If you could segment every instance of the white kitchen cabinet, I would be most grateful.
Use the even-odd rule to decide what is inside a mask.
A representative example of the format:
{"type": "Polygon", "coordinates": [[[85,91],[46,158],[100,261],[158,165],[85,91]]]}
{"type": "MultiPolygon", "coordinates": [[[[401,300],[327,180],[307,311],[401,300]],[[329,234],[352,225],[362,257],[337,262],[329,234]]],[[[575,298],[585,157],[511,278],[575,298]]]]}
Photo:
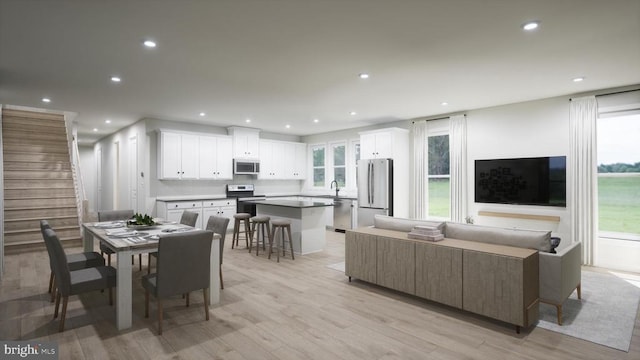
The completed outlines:
{"type": "Polygon", "coordinates": [[[393,158],[394,134],[392,131],[383,131],[379,132],[374,132],[360,133],[360,140],[361,158],[366,159],[389,158],[393,158]]]}
{"type": "Polygon", "coordinates": [[[233,142],[231,137],[225,136],[200,136],[199,141],[199,179],[210,179],[214,180],[229,179],[233,179],[232,158],[232,154],[233,142]]]}
{"type": "Polygon", "coordinates": [[[283,180],[294,179],[301,180],[306,178],[306,161],[307,157],[306,148],[306,144],[273,140],[260,140],[260,155],[261,170],[259,176],[260,179],[274,179],[283,180]]]}
{"type": "Polygon", "coordinates": [[[165,219],[179,223],[182,217],[182,213],[186,210],[198,213],[198,218],[196,222],[196,227],[202,229],[203,227],[202,213],[203,203],[202,201],[174,201],[168,202],[158,201],[158,216],[165,219]]]}
{"type": "Polygon", "coordinates": [[[286,179],[287,170],[291,165],[286,163],[285,156],[285,147],[284,142],[272,140],[260,140],[260,172],[258,176],[259,179],[286,179]]]}
{"type": "Polygon", "coordinates": [[[194,179],[198,178],[198,159],[199,153],[198,148],[199,144],[197,135],[169,132],[162,131],[159,136],[158,151],[158,178],[163,179],[194,179]]]}
{"type": "Polygon", "coordinates": [[[218,216],[227,218],[230,220],[228,225],[227,230],[232,229],[234,225],[234,219],[233,217],[236,213],[236,199],[225,199],[223,200],[207,200],[203,201],[203,207],[202,211],[203,217],[203,223],[205,227],[207,223],[210,216],[218,216]]]}
{"type": "Polygon", "coordinates": [[[233,138],[233,158],[254,159],[259,159],[260,155],[259,134],[260,130],[256,129],[239,127],[228,127],[228,132],[233,138]]]}

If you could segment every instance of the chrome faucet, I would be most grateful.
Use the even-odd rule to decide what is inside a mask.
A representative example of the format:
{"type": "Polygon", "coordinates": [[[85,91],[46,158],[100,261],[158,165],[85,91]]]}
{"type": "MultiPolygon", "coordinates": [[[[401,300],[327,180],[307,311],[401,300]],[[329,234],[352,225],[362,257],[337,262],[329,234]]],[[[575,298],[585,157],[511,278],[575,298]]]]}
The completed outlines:
{"type": "Polygon", "coordinates": [[[332,189],[335,182],[335,187],[336,195],[334,196],[338,197],[338,193],[340,189],[339,190],[338,182],[335,180],[333,180],[330,184],[330,189],[332,189]]]}

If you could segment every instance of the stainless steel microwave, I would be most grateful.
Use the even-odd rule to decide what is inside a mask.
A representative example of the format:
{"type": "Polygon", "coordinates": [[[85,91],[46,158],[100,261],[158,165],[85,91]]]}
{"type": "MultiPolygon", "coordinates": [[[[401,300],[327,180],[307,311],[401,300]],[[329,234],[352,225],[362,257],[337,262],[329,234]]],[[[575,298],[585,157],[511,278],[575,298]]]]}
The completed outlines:
{"type": "Polygon", "coordinates": [[[260,171],[260,165],[259,161],[255,160],[234,159],[233,164],[234,174],[257,175],[260,171]]]}

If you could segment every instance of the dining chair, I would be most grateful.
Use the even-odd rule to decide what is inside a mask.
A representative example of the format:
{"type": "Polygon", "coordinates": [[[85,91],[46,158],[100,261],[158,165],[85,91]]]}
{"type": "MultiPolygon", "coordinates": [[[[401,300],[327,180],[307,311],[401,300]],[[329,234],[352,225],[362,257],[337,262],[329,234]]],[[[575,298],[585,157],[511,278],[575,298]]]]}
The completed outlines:
{"type": "MultiPolygon", "coordinates": [[[[186,210],[181,214],[180,224],[189,226],[191,227],[195,227],[199,213],[194,212],[186,210]]],[[[147,274],[150,274],[151,266],[151,258],[157,258],[157,256],[158,252],[151,252],[148,256],[148,267],[147,274]]]]}
{"type": "Polygon", "coordinates": [[[59,307],[61,297],[63,300],[59,329],[60,332],[64,331],[64,327],[69,296],[97,290],[109,289],[109,304],[113,306],[113,288],[116,284],[116,269],[110,266],[100,266],[71,271],[68,265],[68,260],[61,243],[54,231],[50,228],[45,228],[43,232],[45,241],[54,272],[56,280],[57,291],[54,316],[54,319],[58,317],[59,307]]]}
{"type": "MultiPolygon", "coordinates": [[[[105,266],[105,261],[101,254],[94,252],[84,252],[80,253],[67,254],[67,263],[70,271],[99,266],[105,266]]],[[[55,277],[53,269],[53,263],[50,258],[50,273],[48,293],[50,293],[51,297],[50,301],[54,302],[56,291],[55,277]]],[[[44,241],[44,229],[52,229],[47,220],[40,220],[40,226],[42,235],[44,241]]],[[[48,252],[50,245],[46,240],[45,242],[48,252]]]]}
{"type": "Polygon", "coordinates": [[[216,216],[210,216],[206,226],[206,230],[209,230],[220,235],[220,265],[219,269],[220,285],[221,289],[224,289],[222,270],[223,254],[224,244],[228,226],[230,219],[228,218],[216,216]]]}
{"type": "MultiPolygon", "coordinates": [[[[213,232],[206,230],[196,230],[187,232],[167,234],[160,237],[159,242],[156,272],[142,276],[142,285],[145,290],[145,317],[149,318],[149,295],[152,294],[157,300],[158,322],[158,334],[162,335],[162,323],[163,317],[162,300],[171,296],[186,294],[192,291],[202,289],[204,297],[205,317],[209,321],[208,298],[207,292],[210,285],[210,256],[213,232]]],[[[187,294],[186,305],[189,306],[189,298],[187,294]]]]}
{"type": "MultiPolygon", "coordinates": [[[[134,215],[134,210],[106,210],[98,212],[98,222],[117,221],[125,221],[132,218],[134,215]]],[[[108,260],[107,264],[111,266],[111,256],[115,252],[103,243],[100,241],[100,249],[102,255],[107,254],[108,260]]],[[[139,254],[139,270],[142,271],[142,254],[139,254]]],[[[135,256],[132,254],[132,265],[134,262],[135,256]]]]}

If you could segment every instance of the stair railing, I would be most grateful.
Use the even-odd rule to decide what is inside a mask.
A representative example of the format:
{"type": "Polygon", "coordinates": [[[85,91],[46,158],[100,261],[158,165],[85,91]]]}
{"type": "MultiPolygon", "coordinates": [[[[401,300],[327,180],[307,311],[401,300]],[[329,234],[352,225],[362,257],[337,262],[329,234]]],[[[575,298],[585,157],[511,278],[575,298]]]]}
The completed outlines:
{"type": "Polygon", "coordinates": [[[80,167],[79,152],[77,142],[77,135],[70,120],[65,117],[65,121],[68,146],[69,147],[70,161],[76,201],[76,205],[77,209],[79,226],[82,227],[82,224],[85,220],[84,212],[85,208],[84,204],[87,199],[80,167]]]}

